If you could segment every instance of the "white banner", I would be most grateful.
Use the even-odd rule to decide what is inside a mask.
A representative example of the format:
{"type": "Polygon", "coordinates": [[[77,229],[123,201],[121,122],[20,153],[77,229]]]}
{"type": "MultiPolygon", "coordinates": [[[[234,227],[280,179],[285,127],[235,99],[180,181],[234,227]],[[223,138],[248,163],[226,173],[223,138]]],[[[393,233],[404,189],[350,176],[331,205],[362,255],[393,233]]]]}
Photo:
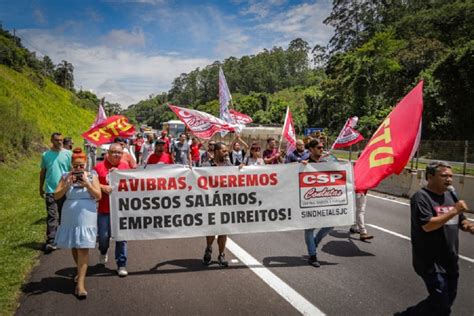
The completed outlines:
{"type": "Polygon", "coordinates": [[[137,240],[190,237],[213,235],[295,230],[299,229],[350,225],[354,223],[355,206],[352,165],[348,162],[332,162],[303,165],[295,164],[239,167],[224,167],[188,168],[171,165],[149,165],[147,169],[131,170],[116,170],[109,175],[113,191],[111,198],[111,215],[112,235],[118,240],[137,240]]]}

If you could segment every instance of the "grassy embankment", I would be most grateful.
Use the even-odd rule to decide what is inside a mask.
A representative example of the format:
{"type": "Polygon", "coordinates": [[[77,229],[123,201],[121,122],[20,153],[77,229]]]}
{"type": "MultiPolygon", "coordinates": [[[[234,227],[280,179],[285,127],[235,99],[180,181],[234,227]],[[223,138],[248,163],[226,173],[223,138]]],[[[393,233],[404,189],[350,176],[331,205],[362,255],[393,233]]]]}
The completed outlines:
{"type": "MultiPolygon", "coordinates": [[[[2,116],[2,127],[0,127],[0,145],[3,149],[2,156],[8,158],[6,164],[0,162],[0,186],[3,191],[0,197],[0,256],[1,260],[0,269],[0,315],[9,315],[14,313],[22,285],[41,253],[40,249],[45,237],[45,222],[46,212],[43,200],[39,196],[38,189],[40,156],[38,152],[24,148],[23,156],[15,161],[14,157],[18,154],[14,147],[4,148],[9,141],[22,142],[32,137],[44,145],[49,143],[50,134],[55,131],[60,131],[66,136],[72,136],[76,145],[82,145],[80,134],[88,128],[96,115],[75,105],[73,94],[48,81],[43,84],[39,84],[31,80],[27,74],[22,74],[0,65],[0,112],[2,116]]],[[[42,147],[36,143],[35,148],[42,147]]]]}

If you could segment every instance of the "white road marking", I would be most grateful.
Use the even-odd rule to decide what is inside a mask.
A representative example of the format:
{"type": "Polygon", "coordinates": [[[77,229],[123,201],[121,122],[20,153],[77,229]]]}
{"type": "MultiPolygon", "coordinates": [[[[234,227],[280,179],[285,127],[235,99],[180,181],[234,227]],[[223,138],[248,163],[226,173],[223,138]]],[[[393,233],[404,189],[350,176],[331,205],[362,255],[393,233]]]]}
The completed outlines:
{"type": "Polygon", "coordinates": [[[408,206],[411,204],[404,202],[402,202],[397,200],[386,198],[371,194],[367,194],[368,196],[383,200],[389,201],[395,203],[408,206]]]}
{"type": "Polygon", "coordinates": [[[226,247],[243,263],[248,266],[251,270],[274,290],[289,303],[303,315],[325,315],[324,313],[297,292],[268,269],[266,268],[257,260],[237,244],[228,237],[226,247]]]}
{"type": "MultiPolygon", "coordinates": [[[[366,224],[366,225],[374,228],[379,230],[390,234],[406,240],[411,241],[411,238],[407,236],[394,232],[376,225],[370,224],[366,224]]],[[[461,255],[459,255],[459,259],[460,258],[467,261],[471,263],[474,263],[474,259],[461,255]]]]}
{"type": "MultiPolygon", "coordinates": [[[[396,200],[388,198],[386,198],[371,194],[367,194],[368,196],[379,199],[395,203],[403,205],[410,206],[410,204],[405,202],[403,202],[396,200]]],[[[474,219],[466,216],[467,220],[472,221],[474,221],[474,219]]]]}

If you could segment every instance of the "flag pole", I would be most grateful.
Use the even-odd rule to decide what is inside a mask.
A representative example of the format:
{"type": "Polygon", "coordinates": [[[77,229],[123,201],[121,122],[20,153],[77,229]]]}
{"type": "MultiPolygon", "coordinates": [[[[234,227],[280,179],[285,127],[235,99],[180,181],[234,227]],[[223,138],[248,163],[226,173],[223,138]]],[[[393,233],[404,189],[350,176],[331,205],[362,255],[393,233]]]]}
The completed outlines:
{"type": "Polygon", "coordinates": [[[286,124],[288,118],[289,106],[287,106],[287,110],[285,116],[284,124],[283,125],[282,132],[279,138],[280,138],[279,141],[278,153],[280,152],[282,143],[283,136],[286,124]]]}

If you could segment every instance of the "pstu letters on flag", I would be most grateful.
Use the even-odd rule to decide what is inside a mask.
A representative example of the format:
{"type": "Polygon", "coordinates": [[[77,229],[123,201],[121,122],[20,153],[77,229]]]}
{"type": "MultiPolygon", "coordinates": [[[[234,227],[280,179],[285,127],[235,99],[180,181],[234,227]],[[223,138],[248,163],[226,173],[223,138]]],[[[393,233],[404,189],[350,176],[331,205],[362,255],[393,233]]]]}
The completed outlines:
{"type": "Polygon", "coordinates": [[[109,118],[104,121],[93,128],[82,134],[83,138],[97,146],[108,143],[112,143],[116,137],[122,137],[127,138],[131,136],[135,133],[135,129],[133,125],[129,123],[127,118],[121,115],[117,115],[109,118]]]}
{"type": "Polygon", "coordinates": [[[423,81],[422,81],[403,98],[382,123],[372,137],[357,161],[354,170],[356,189],[359,193],[375,187],[385,178],[393,173],[400,174],[416,150],[420,139],[422,114],[423,108],[423,98],[422,94],[423,86],[423,81]]]}

